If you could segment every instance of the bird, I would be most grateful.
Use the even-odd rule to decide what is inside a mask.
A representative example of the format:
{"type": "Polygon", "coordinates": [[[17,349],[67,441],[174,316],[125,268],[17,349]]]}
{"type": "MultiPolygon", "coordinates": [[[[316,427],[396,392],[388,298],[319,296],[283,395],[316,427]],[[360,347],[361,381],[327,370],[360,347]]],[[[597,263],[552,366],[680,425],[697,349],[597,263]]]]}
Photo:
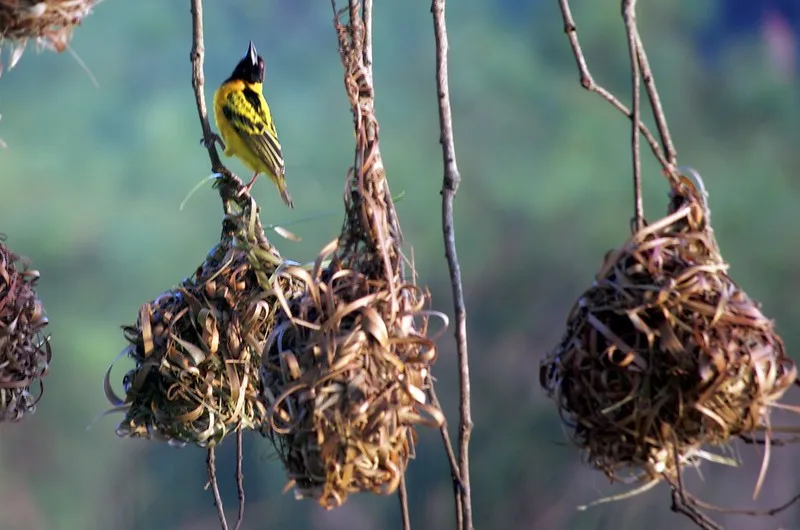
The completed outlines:
{"type": "Polygon", "coordinates": [[[269,107],[263,93],[263,84],[265,76],[265,63],[251,40],[247,52],[237,64],[232,73],[215,91],[213,99],[214,118],[221,137],[213,132],[211,141],[220,143],[226,157],[236,156],[254,173],[252,179],[238,194],[249,193],[258,176],[263,173],[269,177],[279,190],[282,200],[289,208],[293,208],[293,202],[285,182],[285,165],[281,146],[278,139],[277,132],[269,107]]]}

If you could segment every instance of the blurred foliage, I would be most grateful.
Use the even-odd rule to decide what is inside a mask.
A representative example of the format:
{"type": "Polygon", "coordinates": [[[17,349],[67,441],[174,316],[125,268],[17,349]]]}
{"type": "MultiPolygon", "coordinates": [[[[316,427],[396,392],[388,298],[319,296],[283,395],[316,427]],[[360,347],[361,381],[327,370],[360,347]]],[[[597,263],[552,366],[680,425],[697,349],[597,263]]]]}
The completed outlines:
{"type": "MultiPolygon", "coordinates": [[[[216,193],[207,186],[179,210],[181,199],[209,170],[190,86],[190,22],[188,2],[108,0],[76,31],[72,46],[99,80],[99,89],[69,54],[30,53],[0,79],[0,136],[9,146],[0,152],[0,226],[13,249],[30,257],[42,274],[39,292],[50,314],[54,358],[38,413],[17,425],[3,425],[0,441],[0,511],[5,529],[217,529],[201,451],[115,437],[116,416],[92,420],[107,407],[100,384],[104,370],[125,344],[119,326],[134,321],[139,305],[191,274],[218,237],[221,212],[216,193]]],[[[670,515],[666,489],[583,513],[573,507],[619,489],[580,463],[578,453],[565,444],[554,409],[538,388],[538,359],[558,341],[568,309],[591,280],[605,251],[624,242],[632,209],[627,121],[598,97],[581,90],[555,0],[455,2],[448,6],[451,83],[457,149],[464,182],[457,200],[457,233],[469,307],[474,401],[473,490],[477,528],[616,529],[665,528],[688,523],[670,515]]],[[[713,61],[700,53],[701,36],[715,30],[723,0],[641,3],[639,19],[682,163],[700,170],[708,187],[717,236],[736,280],[776,319],[791,354],[800,344],[796,291],[800,286],[800,246],[792,236],[800,199],[796,170],[800,165],[800,93],[797,78],[776,73],[759,33],[739,33],[717,48],[713,61]]],[[[305,262],[339,232],[344,175],[353,157],[351,124],[328,3],[309,0],[208,2],[206,6],[206,95],[227,75],[252,38],[267,60],[266,93],[277,121],[296,209],[288,211],[265,179],[255,186],[264,222],[282,224],[303,237],[301,244],[273,237],[284,255],[305,262]]],[[[375,2],[375,75],[383,154],[394,194],[406,192],[398,208],[422,283],[431,286],[436,308],[452,312],[440,232],[441,157],[435,96],[432,26],[427,2],[375,2]]],[[[246,437],[246,528],[370,529],[399,527],[397,499],[361,495],[331,513],[280,492],[286,477],[264,438],[246,437]]],[[[617,2],[574,0],[573,10],[595,79],[629,101],[626,45],[617,2]]],[[[451,528],[453,513],[450,480],[437,432],[422,432],[418,455],[408,471],[414,528],[451,528]]],[[[725,505],[748,505],[761,453],[745,448],[746,465],[734,472],[705,466],[702,484],[692,472],[686,478],[693,490],[725,505]]],[[[799,488],[789,461],[797,451],[777,448],[759,505],[776,505],[799,488]]],[[[457,392],[453,340],[447,333],[436,369],[440,393],[455,435],[457,392]]],[[[652,220],[665,211],[666,187],[649,153],[645,153],[646,212],[652,220]]],[[[218,455],[225,505],[234,510],[233,444],[226,444],[218,455]]],[[[728,519],[725,528],[775,528],[777,520],[728,519]]],[[[799,524],[796,510],[779,516],[785,528],[799,524]]],[[[128,365],[123,360],[113,373],[118,382],[128,365]]]]}

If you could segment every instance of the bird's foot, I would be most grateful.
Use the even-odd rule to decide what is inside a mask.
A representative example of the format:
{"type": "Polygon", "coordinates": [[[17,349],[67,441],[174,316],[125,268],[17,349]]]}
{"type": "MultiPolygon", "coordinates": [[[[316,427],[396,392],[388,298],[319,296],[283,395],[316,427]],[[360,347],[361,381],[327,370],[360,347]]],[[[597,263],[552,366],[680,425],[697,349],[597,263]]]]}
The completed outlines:
{"type": "Polygon", "coordinates": [[[221,137],[218,134],[211,132],[208,137],[200,139],[200,144],[204,146],[208,149],[210,149],[217,145],[224,151],[226,148],[225,144],[221,137]]]}
{"type": "Polygon", "coordinates": [[[237,197],[239,197],[246,194],[249,195],[252,187],[256,181],[259,173],[255,173],[250,181],[237,193],[237,197]]]}

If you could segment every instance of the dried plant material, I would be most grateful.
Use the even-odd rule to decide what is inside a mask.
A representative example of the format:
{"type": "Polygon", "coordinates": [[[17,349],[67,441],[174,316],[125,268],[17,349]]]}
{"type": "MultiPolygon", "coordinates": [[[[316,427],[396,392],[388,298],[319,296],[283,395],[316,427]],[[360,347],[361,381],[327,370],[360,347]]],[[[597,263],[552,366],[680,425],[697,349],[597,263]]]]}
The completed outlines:
{"type": "Polygon", "coordinates": [[[369,491],[388,495],[395,491],[413,453],[416,436],[412,426],[419,424],[437,427],[444,423],[443,413],[427,402],[430,365],[436,358],[436,345],[426,336],[427,318],[422,306],[426,298],[414,285],[398,286],[396,300],[383,280],[372,280],[360,273],[334,265],[324,270],[318,268],[311,272],[292,266],[281,272],[284,276],[305,280],[306,295],[291,302],[272,336],[264,364],[263,383],[269,409],[270,435],[293,483],[297,498],[315,498],[327,509],[341,505],[350,493],[369,491]],[[400,311],[392,310],[399,301],[400,311]]]}
{"type": "Polygon", "coordinates": [[[6,45],[9,51],[6,67],[10,70],[19,61],[30,39],[39,47],[50,49],[60,52],[66,50],[74,30],[92,10],[99,0],[0,0],[0,53],[6,45]]]}
{"type": "MultiPolygon", "coordinates": [[[[135,361],[135,367],[125,375],[123,382],[126,394],[124,401],[114,396],[106,377],[106,390],[110,401],[127,413],[117,429],[117,435],[162,439],[178,445],[187,443],[212,447],[237,428],[259,428],[265,417],[266,410],[259,400],[259,368],[266,339],[272,330],[278,301],[271,289],[271,274],[283,263],[277,250],[254,237],[250,228],[254,226],[251,211],[246,211],[235,219],[236,229],[217,245],[191,278],[142,306],[136,325],[123,328],[130,345],[123,351],[135,361]]],[[[292,292],[291,282],[285,278],[276,280],[285,293],[292,292]]]]}
{"type": "Polygon", "coordinates": [[[43,390],[42,379],[47,375],[51,356],[49,338],[44,335],[43,331],[48,322],[41,302],[35,293],[35,285],[40,275],[38,271],[30,268],[28,262],[10,250],[0,235],[0,421],[19,421],[27,413],[33,413],[43,390]],[[31,391],[31,387],[38,384],[38,398],[31,391]]]}
{"type": "Polygon", "coordinates": [[[264,394],[268,408],[269,434],[282,460],[297,498],[313,498],[326,508],[341,506],[352,492],[393,493],[398,488],[416,443],[415,425],[443,426],[443,412],[429,402],[430,368],[436,357],[436,344],[427,336],[429,311],[424,310],[429,300],[427,293],[402,279],[401,235],[378,147],[378,126],[374,113],[374,95],[365,44],[368,35],[359,2],[351,1],[348,24],[340,24],[338,12],[335,21],[345,73],[345,84],[355,118],[356,164],[348,174],[345,198],[346,218],[339,238],[323,250],[310,272],[294,265],[282,269],[274,281],[286,278],[303,281],[304,295],[284,302],[266,351],[262,373],[264,394]]]}
{"type": "MultiPolygon", "coordinates": [[[[10,70],[18,63],[25,51],[29,41],[33,42],[37,49],[49,49],[60,53],[67,50],[85,71],[95,86],[99,86],[97,80],[83,61],[69,46],[73,31],[101,0],[0,0],[0,75],[2,75],[4,68],[10,70]],[[3,51],[7,49],[7,56],[4,64],[3,51]]],[[[4,144],[0,140],[0,148],[4,144]]]]}
{"type": "MultiPolygon", "coordinates": [[[[703,446],[723,446],[733,437],[770,429],[769,411],[796,380],[796,370],[772,324],[749,297],[730,278],[711,230],[704,192],[684,178],[674,182],[667,216],[635,233],[623,247],[608,254],[592,287],[579,298],[568,319],[566,332],[559,346],[542,362],[540,382],[557,404],[571,438],[585,453],[587,461],[614,480],[629,480],[631,476],[644,482],[665,478],[673,484],[679,482],[680,466],[698,463],[700,459],[722,460],[704,451],[703,446]]],[[[755,491],[763,480],[765,465],[755,491]]]]}

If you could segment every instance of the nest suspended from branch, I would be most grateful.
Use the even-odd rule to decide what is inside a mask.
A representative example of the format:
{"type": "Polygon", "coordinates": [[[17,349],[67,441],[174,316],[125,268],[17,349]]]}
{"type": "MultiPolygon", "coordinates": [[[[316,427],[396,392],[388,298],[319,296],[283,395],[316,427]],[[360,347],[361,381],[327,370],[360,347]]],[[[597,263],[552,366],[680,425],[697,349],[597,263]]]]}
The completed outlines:
{"type": "Polygon", "coordinates": [[[92,10],[99,0],[0,0],[0,52],[5,44],[11,47],[11,55],[8,68],[12,68],[20,58],[29,40],[33,40],[38,46],[61,52],[65,50],[74,30],[92,10]]]}
{"type": "Polygon", "coordinates": [[[42,333],[48,322],[41,302],[35,293],[35,285],[39,277],[39,271],[30,269],[28,263],[10,250],[0,235],[0,421],[19,421],[25,414],[34,412],[36,404],[42,395],[42,379],[47,375],[51,356],[49,338],[42,333]],[[31,387],[39,383],[38,398],[31,391],[31,387]]]}
{"type": "Polygon", "coordinates": [[[335,20],[345,72],[345,84],[355,116],[356,166],[349,172],[345,197],[346,214],[341,236],[322,251],[311,272],[295,266],[283,268],[279,276],[303,281],[304,295],[284,303],[266,350],[262,376],[268,410],[269,434],[285,467],[297,498],[315,498],[325,509],[340,506],[352,492],[391,493],[397,489],[416,444],[415,425],[441,426],[444,422],[443,412],[428,403],[430,368],[436,357],[436,343],[427,337],[428,317],[436,313],[425,310],[429,295],[401,278],[401,238],[378,147],[378,126],[374,114],[371,73],[364,62],[364,26],[358,2],[351,2],[349,23],[344,25],[335,20]]]}
{"type": "MultiPolygon", "coordinates": [[[[665,478],[673,483],[682,465],[699,463],[700,458],[718,459],[702,450],[703,445],[724,446],[732,437],[764,430],[770,436],[769,410],[796,380],[796,370],[772,324],[752,301],[729,277],[711,229],[702,183],[699,179],[697,188],[684,178],[674,183],[667,216],[635,234],[623,247],[608,254],[592,287],[581,296],[568,317],[566,332],[559,346],[541,363],[541,384],[556,402],[571,437],[592,464],[614,480],[639,479],[650,482],[665,478]]],[[[766,467],[766,461],[755,490],[757,495],[766,467]]]]}
{"type": "MultiPolygon", "coordinates": [[[[194,275],[142,307],[136,325],[124,328],[125,337],[131,343],[119,356],[129,355],[135,362],[135,367],[124,376],[125,399],[121,400],[114,395],[109,383],[110,368],[106,375],[106,392],[110,401],[126,414],[117,428],[118,436],[162,439],[177,445],[189,443],[203,447],[215,445],[237,427],[259,428],[267,413],[259,398],[259,369],[266,338],[272,330],[278,303],[271,287],[271,274],[283,263],[277,249],[253,235],[252,209],[232,218],[233,230],[224,230],[222,241],[213,249],[194,275]]],[[[274,280],[286,293],[292,293],[291,280],[284,277],[274,280]]]]}

